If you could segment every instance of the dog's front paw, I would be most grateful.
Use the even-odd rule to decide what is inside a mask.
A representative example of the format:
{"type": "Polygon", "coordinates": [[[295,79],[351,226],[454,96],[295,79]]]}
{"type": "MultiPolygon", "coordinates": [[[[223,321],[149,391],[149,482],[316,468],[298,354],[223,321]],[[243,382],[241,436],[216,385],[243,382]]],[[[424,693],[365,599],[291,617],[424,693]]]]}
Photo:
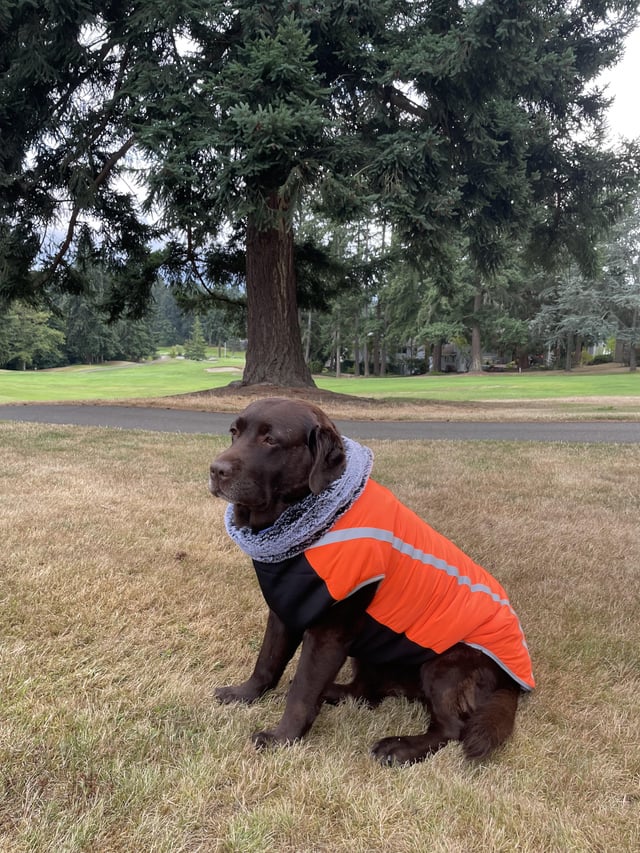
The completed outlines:
{"type": "Polygon", "coordinates": [[[238,702],[246,704],[250,704],[260,697],[261,692],[256,690],[248,681],[238,685],[230,685],[214,689],[214,695],[217,700],[224,704],[230,704],[238,702]]]}
{"type": "Polygon", "coordinates": [[[278,746],[290,746],[292,742],[289,738],[283,738],[272,731],[261,731],[253,734],[252,737],[252,741],[257,750],[261,750],[278,746]]]}

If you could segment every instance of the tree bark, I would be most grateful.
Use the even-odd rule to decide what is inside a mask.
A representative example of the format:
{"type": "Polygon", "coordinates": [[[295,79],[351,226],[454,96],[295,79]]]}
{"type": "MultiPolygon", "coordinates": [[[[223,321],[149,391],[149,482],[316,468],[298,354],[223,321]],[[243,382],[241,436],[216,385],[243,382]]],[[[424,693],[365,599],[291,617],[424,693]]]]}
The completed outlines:
{"type": "Polygon", "coordinates": [[[442,369],[442,341],[438,340],[433,344],[432,362],[432,366],[430,372],[435,373],[440,373],[442,369]]]}
{"type": "Polygon", "coordinates": [[[246,386],[265,383],[289,387],[316,387],[304,358],[297,306],[297,286],[293,249],[293,232],[282,219],[279,226],[260,231],[251,219],[247,226],[246,256],[247,320],[247,355],[242,384],[246,386]]]}
{"type": "Polygon", "coordinates": [[[566,348],[565,357],[565,371],[570,372],[572,369],[572,359],[573,341],[573,337],[572,333],[568,333],[567,336],[566,348]]]}
{"type": "Polygon", "coordinates": [[[307,313],[307,323],[306,334],[304,344],[304,355],[305,361],[308,365],[310,362],[311,339],[312,329],[312,313],[310,309],[307,313]]]}
{"type": "Polygon", "coordinates": [[[354,376],[360,376],[360,357],[359,334],[359,329],[358,314],[356,309],[356,313],[354,325],[354,338],[353,342],[354,360],[354,376]]]}
{"type": "Polygon", "coordinates": [[[473,313],[471,324],[471,361],[469,373],[482,373],[482,350],[480,326],[478,316],[483,304],[483,294],[482,290],[477,290],[474,296],[473,313]]]}
{"type": "Polygon", "coordinates": [[[363,348],[363,374],[367,379],[370,375],[369,359],[370,355],[369,338],[369,333],[367,332],[368,324],[368,306],[365,302],[364,315],[363,348]]]}
{"type": "MultiPolygon", "coordinates": [[[[629,368],[630,372],[637,372],[637,355],[636,348],[638,341],[635,337],[630,340],[629,349],[630,349],[629,364],[629,368]]],[[[631,328],[635,330],[638,328],[638,309],[634,308],[633,317],[631,328]]]]}
{"type": "Polygon", "coordinates": [[[379,376],[384,377],[387,372],[387,340],[388,318],[388,306],[385,305],[383,318],[382,319],[382,328],[380,344],[380,350],[379,355],[380,359],[379,376]]]}

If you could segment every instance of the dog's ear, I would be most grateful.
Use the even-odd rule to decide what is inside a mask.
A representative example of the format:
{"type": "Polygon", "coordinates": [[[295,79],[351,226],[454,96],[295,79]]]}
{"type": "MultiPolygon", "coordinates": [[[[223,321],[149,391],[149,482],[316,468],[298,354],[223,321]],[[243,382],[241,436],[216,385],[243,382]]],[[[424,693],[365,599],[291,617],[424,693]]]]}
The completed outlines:
{"type": "Polygon", "coordinates": [[[317,425],[311,432],[309,438],[309,447],[311,451],[313,462],[309,477],[309,487],[312,493],[317,495],[343,474],[346,464],[346,456],[342,440],[336,429],[331,425],[317,425]]]}

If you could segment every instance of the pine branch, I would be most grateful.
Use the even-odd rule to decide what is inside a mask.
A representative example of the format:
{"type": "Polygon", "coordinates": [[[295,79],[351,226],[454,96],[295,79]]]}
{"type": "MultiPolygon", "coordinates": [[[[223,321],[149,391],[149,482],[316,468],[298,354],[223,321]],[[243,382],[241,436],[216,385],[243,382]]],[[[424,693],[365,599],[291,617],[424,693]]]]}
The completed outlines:
{"type": "MultiPolygon", "coordinates": [[[[110,102],[106,107],[101,120],[94,128],[89,137],[83,137],[81,141],[83,148],[87,149],[100,137],[105,130],[112,116],[118,95],[121,91],[124,80],[125,73],[130,55],[130,50],[128,47],[124,52],[120,61],[116,78],[114,82],[112,96],[110,102]]],[[[62,162],[61,167],[63,171],[70,165],[78,154],[77,150],[72,150],[62,162]]]]}
{"type": "Polygon", "coordinates": [[[381,88],[380,93],[384,100],[401,110],[422,119],[429,120],[430,114],[428,109],[413,101],[406,95],[392,86],[386,86],[381,88]]]}
{"type": "MultiPolygon", "coordinates": [[[[78,219],[83,208],[82,204],[76,201],[73,208],[65,237],[51,263],[40,279],[40,285],[44,286],[51,280],[62,263],[72,243],[78,219]]],[[[94,190],[98,189],[107,179],[115,166],[126,154],[135,143],[135,135],[131,135],[123,144],[106,162],[100,173],[96,176],[91,185],[94,190]]]]}

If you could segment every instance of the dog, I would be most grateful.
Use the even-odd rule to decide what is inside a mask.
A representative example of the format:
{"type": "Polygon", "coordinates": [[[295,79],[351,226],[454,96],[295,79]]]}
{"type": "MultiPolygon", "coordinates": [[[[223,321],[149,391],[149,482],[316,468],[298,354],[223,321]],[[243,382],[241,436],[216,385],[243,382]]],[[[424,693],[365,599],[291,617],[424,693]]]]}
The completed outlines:
{"type": "Polygon", "coordinates": [[[224,519],[228,533],[252,559],[269,610],[263,642],[252,675],[240,684],[218,688],[214,693],[221,703],[251,703],[276,686],[300,644],[300,658],[288,691],[283,715],[276,727],[252,735],[256,748],[293,743],[308,733],[324,702],[336,703],[350,697],[376,707],[386,696],[403,696],[422,702],[430,718],[425,734],[386,737],[372,745],[371,754],[383,764],[408,764],[422,761],[451,741],[460,741],[467,759],[484,759],[511,736],[520,695],[534,688],[531,662],[521,626],[502,587],[494,578],[370,477],[372,451],[342,435],[321,408],[303,401],[274,397],[252,402],[231,424],[232,443],[210,464],[209,491],[230,502],[224,519]],[[348,657],[352,661],[353,679],[345,685],[334,681],[348,657]]]}

